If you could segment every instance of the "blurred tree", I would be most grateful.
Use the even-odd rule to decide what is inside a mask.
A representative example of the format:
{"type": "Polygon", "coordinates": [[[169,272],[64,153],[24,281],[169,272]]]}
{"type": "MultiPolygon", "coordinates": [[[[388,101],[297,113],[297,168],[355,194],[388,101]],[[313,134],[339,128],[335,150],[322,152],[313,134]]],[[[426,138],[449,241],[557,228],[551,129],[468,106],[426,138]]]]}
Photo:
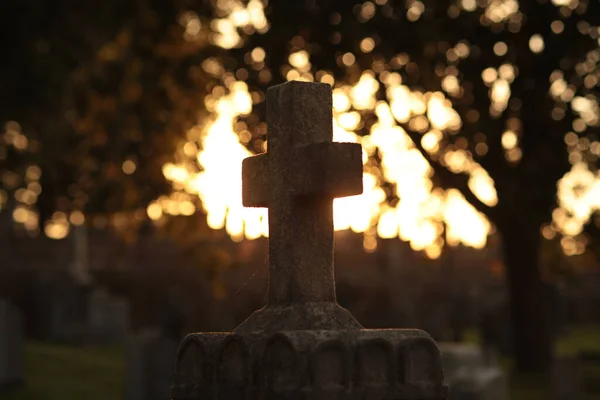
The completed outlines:
{"type": "MultiPolygon", "coordinates": [[[[175,102],[168,91],[168,80],[174,78],[177,63],[196,49],[187,49],[170,45],[177,15],[176,6],[164,1],[158,13],[154,13],[145,1],[108,1],[98,4],[88,1],[74,3],[70,1],[8,0],[0,5],[1,47],[7,59],[0,67],[0,124],[3,128],[5,141],[0,145],[0,158],[3,162],[0,190],[11,197],[21,189],[32,195],[25,202],[20,195],[19,203],[29,210],[42,229],[57,211],[63,216],[74,210],[81,210],[88,214],[112,214],[143,209],[151,200],[168,191],[171,186],[162,178],[161,165],[173,157],[175,141],[172,136],[174,131],[181,137],[182,127],[169,128],[188,111],[182,107],[183,100],[175,102]],[[167,120],[174,104],[178,106],[174,118],[167,120]]],[[[22,213],[21,223],[26,222],[27,214],[22,213]]]]}
{"type": "Polygon", "coordinates": [[[597,264],[600,269],[600,217],[596,216],[594,223],[588,224],[585,230],[589,243],[587,247],[590,251],[592,251],[596,259],[598,260],[596,264],[597,264]]]}
{"type": "MultiPolygon", "coordinates": [[[[89,59],[96,49],[110,39],[132,13],[134,8],[124,2],[111,2],[95,5],[88,1],[74,3],[69,1],[48,2],[36,0],[19,1],[7,0],[0,5],[0,46],[5,57],[0,69],[0,123],[4,131],[4,147],[0,151],[0,160],[4,160],[3,177],[0,188],[13,193],[19,188],[28,186],[22,180],[28,175],[24,172],[30,165],[41,167],[45,173],[41,176],[42,192],[34,191],[41,197],[36,201],[43,222],[56,210],[60,197],[65,195],[79,164],[70,150],[80,141],[71,128],[69,109],[65,107],[65,97],[68,93],[69,76],[76,67],[89,59]]],[[[28,181],[37,181],[41,175],[30,169],[28,181]]]]}

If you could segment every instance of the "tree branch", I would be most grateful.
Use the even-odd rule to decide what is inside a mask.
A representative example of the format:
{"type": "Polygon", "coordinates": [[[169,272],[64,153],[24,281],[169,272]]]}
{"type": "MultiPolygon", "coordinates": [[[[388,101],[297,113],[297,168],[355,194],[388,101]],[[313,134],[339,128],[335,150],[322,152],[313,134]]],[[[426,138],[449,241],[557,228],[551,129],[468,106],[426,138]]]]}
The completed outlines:
{"type": "Polygon", "coordinates": [[[411,138],[417,148],[430,165],[439,181],[439,186],[446,190],[451,189],[457,189],[474,208],[478,211],[484,214],[494,223],[498,222],[499,214],[497,209],[489,206],[482,202],[471,190],[468,185],[469,176],[462,174],[456,174],[450,171],[436,160],[425,150],[421,144],[421,140],[420,134],[406,130],[407,135],[411,138]]]}

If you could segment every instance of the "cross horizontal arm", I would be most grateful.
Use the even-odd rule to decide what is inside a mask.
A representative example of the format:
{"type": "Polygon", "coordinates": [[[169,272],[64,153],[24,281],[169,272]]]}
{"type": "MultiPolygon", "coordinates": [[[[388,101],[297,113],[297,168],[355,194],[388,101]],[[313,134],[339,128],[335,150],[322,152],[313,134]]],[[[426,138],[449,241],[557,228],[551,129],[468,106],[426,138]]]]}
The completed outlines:
{"type": "Polygon", "coordinates": [[[317,195],[332,198],[351,196],[361,194],[363,190],[362,177],[362,149],[359,144],[353,143],[322,142],[299,147],[294,150],[293,162],[294,166],[292,170],[294,174],[291,180],[294,196],[310,196],[317,195]]]}
{"type": "Polygon", "coordinates": [[[265,153],[244,159],[242,163],[242,202],[245,207],[268,207],[268,192],[269,188],[268,175],[268,155],[265,153]]]}
{"type": "MultiPolygon", "coordinates": [[[[288,161],[292,164],[291,175],[287,177],[291,194],[295,196],[307,196],[320,195],[332,198],[343,197],[361,194],[363,190],[362,183],[362,150],[360,144],[346,143],[321,142],[294,148],[292,159],[288,161]]],[[[269,200],[269,184],[268,153],[244,159],[242,165],[242,199],[244,207],[267,207],[269,200]]]]}

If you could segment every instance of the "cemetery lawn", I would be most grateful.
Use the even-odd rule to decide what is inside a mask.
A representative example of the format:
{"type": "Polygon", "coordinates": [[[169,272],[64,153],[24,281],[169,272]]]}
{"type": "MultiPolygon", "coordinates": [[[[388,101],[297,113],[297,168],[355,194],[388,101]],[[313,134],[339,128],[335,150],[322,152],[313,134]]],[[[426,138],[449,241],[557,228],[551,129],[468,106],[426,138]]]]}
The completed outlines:
{"type": "MultiPolygon", "coordinates": [[[[28,342],[26,346],[26,368],[27,384],[25,388],[4,394],[0,394],[0,400],[59,400],[80,398],[90,400],[123,399],[125,356],[123,348],[116,346],[94,347],[77,347],[48,343],[28,342]]],[[[559,339],[556,345],[556,356],[573,356],[583,351],[600,351],[600,326],[583,326],[573,328],[568,336],[559,339]]],[[[516,376],[511,373],[511,400],[527,400],[548,399],[547,394],[539,392],[541,377],[527,376],[516,376]]],[[[585,374],[587,382],[600,382],[600,365],[586,368],[585,374]]],[[[509,374],[512,369],[510,360],[504,358],[500,363],[509,374]]],[[[467,336],[467,341],[476,343],[480,339],[473,330],[467,336]]]]}
{"type": "Polygon", "coordinates": [[[77,399],[95,400],[118,399],[123,398],[123,393],[125,358],[123,349],[116,346],[94,347],[77,347],[44,343],[28,342],[26,346],[26,387],[4,394],[0,394],[0,400],[54,400],[77,399]]]}
{"type": "MultiPolygon", "coordinates": [[[[566,336],[558,338],[555,344],[555,353],[556,357],[573,357],[578,355],[582,352],[600,352],[600,325],[589,325],[585,326],[574,326],[566,336]]],[[[513,373],[512,361],[507,358],[504,358],[499,361],[503,369],[510,375],[510,400],[546,400],[550,397],[548,393],[540,392],[539,388],[547,385],[547,381],[541,376],[517,375],[513,373]]],[[[600,365],[585,365],[583,370],[584,376],[584,384],[588,389],[593,391],[593,395],[588,399],[600,399],[600,365]]],[[[465,341],[472,343],[479,343],[479,337],[478,332],[474,329],[469,329],[465,335],[465,341]]]]}
{"type": "Polygon", "coordinates": [[[572,356],[576,355],[582,351],[589,351],[600,352],[600,325],[596,326],[581,326],[573,328],[567,337],[561,338],[557,341],[555,350],[557,355],[562,356],[572,356]]]}

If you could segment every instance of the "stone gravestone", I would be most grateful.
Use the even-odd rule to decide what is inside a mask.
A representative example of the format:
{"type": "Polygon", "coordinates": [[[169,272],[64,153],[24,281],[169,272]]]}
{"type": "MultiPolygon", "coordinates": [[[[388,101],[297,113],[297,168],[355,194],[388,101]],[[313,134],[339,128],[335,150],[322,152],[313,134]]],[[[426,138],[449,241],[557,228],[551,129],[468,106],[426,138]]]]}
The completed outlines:
{"type": "Polygon", "coordinates": [[[126,346],[127,354],[126,387],[125,400],[165,400],[169,399],[169,393],[173,378],[173,369],[179,340],[164,335],[159,331],[145,330],[131,337],[126,346]]]}
{"type": "Polygon", "coordinates": [[[91,337],[94,341],[102,343],[121,342],[126,340],[129,334],[130,318],[130,307],[128,299],[113,296],[104,289],[98,289],[91,293],[89,301],[89,326],[91,337]]]}
{"type": "Polygon", "coordinates": [[[181,338],[184,318],[176,302],[171,296],[164,305],[162,315],[162,330],[145,330],[129,338],[126,348],[127,352],[126,400],[165,400],[169,398],[170,387],[173,380],[173,370],[178,344],[181,338]]]}
{"type": "Polygon", "coordinates": [[[4,388],[23,383],[24,375],[24,341],[23,322],[21,314],[19,310],[8,302],[4,300],[0,299],[0,390],[4,388]]]}
{"type": "Polygon", "coordinates": [[[73,259],[69,266],[69,271],[74,281],[81,285],[90,285],[92,282],[92,277],[90,273],[88,242],[88,233],[86,225],[74,226],[72,233],[73,251],[73,259]]]}
{"type": "Polygon", "coordinates": [[[122,297],[112,297],[108,306],[107,333],[108,338],[118,342],[126,338],[130,330],[130,323],[131,309],[129,300],[122,297]]]}
{"type": "Polygon", "coordinates": [[[33,337],[39,340],[48,340],[72,343],[77,343],[82,341],[86,333],[88,304],[87,303],[89,288],[74,282],[68,274],[60,273],[42,273],[37,276],[32,285],[30,294],[32,305],[32,311],[28,317],[28,323],[33,337]]]}
{"type": "Polygon", "coordinates": [[[585,393],[589,398],[593,398],[595,399],[600,398],[600,379],[598,379],[598,372],[600,365],[600,351],[592,349],[581,350],[579,357],[579,364],[581,367],[581,371],[583,379],[583,384],[585,393]]]}
{"type": "Polygon", "coordinates": [[[569,314],[568,305],[566,299],[565,289],[562,283],[560,282],[556,284],[546,284],[546,289],[548,293],[549,300],[548,303],[549,309],[547,313],[549,318],[551,333],[555,339],[558,337],[564,336],[568,332],[569,314]]]}
{"type": "Polygon", "coordinates": [[[483,308],[480,315],[480,325],[479,325],[482,343],[486,350],[491,351],[495,350],[506,356],[512,356],[512,342],[509,306],[507,299],[503,296],[496,297],[492,294],[488,305],[483,308]]]}
{"type": "Polygon", "coordinates": [[[557,357],[554,361],[551,371],[552,375],[552,400],[583,400],[585,397],[585,392],[583,376],[583,366],[579,357],[557,357]]]}
{"type": "Polygon", "coordinates": [[[449,389],[448,400],[508,400],[508,380],[504,372],[494,358],[491,359],[483,353],[481,347],[473,345],[458,343],[438,343],[442,356],[445,376],[449,389]]]}
{"type": "Polygon", "coordinates": [[[362,192],[361,145],[348,143],[332,143],[332,103],[331,86],[319,83],[290,82],[267,89],[267,119],[269,130],[269,152],[243,161],[243,202],[246,207],[269,207],[269,288],[267,305],[253,314],[231,333],[198,333],[189,335],[181,342],[175,365],[175,381],[171,391],[172,400],[225,399],[230,400],[281,399],[417,399],[440,400],[446,398],[447,389],[444,385],[440,353],[434,341],[427,333],[417,330],[364,330],[353,316],[336,302],[333,266],[333,217],[332,202],[335,197],[351,196],[362,192]]]}

